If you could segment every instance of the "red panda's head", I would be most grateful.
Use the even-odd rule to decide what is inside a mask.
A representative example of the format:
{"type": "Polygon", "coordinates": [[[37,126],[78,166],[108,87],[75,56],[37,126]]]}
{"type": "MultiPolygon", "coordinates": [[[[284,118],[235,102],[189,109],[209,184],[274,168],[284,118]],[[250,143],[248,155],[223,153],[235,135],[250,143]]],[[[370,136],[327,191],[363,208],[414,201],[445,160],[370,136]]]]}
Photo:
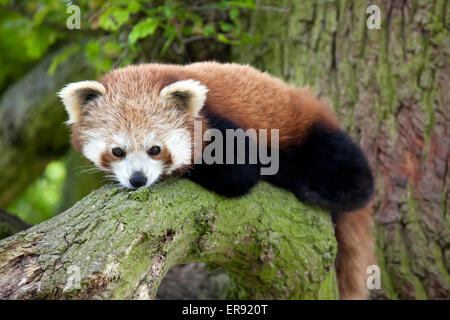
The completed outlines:
{"type": "Polygon", "coordinates": [[[72,126],[72,142],[75,148],[98,167],[106,171],[112,172],[115,178],[125,187],[132,188],[151,185],[159,179],[192,164],[192,150],[196,147],[192,138],[193,124],[205,102],[208,89],[197,81],[191,79],[176,81],[166,85],[156,78],[150,79],[135,69],[114,70],[100,81],[83,81],[69,84],[60,91],[59,95],[70,117],[67,123],[72,126]]]}

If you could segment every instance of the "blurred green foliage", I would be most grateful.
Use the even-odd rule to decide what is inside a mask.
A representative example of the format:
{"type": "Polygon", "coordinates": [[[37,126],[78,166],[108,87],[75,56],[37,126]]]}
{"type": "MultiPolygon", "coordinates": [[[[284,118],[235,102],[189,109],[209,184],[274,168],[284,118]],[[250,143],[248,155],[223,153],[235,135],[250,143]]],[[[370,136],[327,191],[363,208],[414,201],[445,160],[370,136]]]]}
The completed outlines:
{"type": "Polygon", "coordinates": [[[169,48],[177,55],[182,56],[188,44],[194,41],[210,40],[233,45],[255,40],[243,30],[239,18],[242,10],[250,10],[255,8],[254,0],[184,1],[180,0],[152,1],[133,0],[89,1],[85,0],[73,1],[49,0],[21,1],[0,0],[0,59],[2,67],[0,71],[0,93],[11,83],[18,79],[45,54],[54,47],[70,43],[74,44],[56,56],[49,70],[50,74],[56,71],[57,66],[78,51],[83,50],[89,63],[101,74],[114,67],[123,66],[141,59],[167,59],[169,48]],[[80,30],[75,29],[71,30],[66,26],[66,20],[75,13],[67,9],[72,5],[77,5],[81,11],[80,30]]]}
{"type": "MultiPolygon", "coordinates": [[[[83,52],[87,61],[97,72],[99,76],[111,69],[142,61],[184,62],[202,58],[201,51],[206,51],[213,47],[220,53],[227,46],[256,41],[256,36],[250,37],[241,24],[241,15],[255,9],[255,0],[156,0],[150,1],[134,0],[130,1],[120,0],[80,0],[76,1],[46,0],[0,0],[0,95],[13,83],[23,76],[49,52],[65,47],[53,60],[48,70],[49,75],[54,74],[59,66],[77,52],[83,52]],[[69,29],[66,23],[75,12],[69,8],[76,4],[80,10],[80,29],[69,29]],[[200,43],[191,57],[186,53],[190,48],[200,43]]],[[[29,223],[34,224],[40,223],[58,213],[62,196],[65,177],[65,160],[58,160],[50,163],[42,176],[36,181],[7,209],[29,223]]]]}
{"type": "Polygon", "coordinates": [[[25,190],[23,194],[12,203],[6,210],[15,214],[24,221],[32,225],[37,224],[50,218],[57,214],[61,198],[64,183],[66,176],[66,170],[65,163],[61,160],[55,160],[49,164],[41,177],[39,178],[25,190]]]}

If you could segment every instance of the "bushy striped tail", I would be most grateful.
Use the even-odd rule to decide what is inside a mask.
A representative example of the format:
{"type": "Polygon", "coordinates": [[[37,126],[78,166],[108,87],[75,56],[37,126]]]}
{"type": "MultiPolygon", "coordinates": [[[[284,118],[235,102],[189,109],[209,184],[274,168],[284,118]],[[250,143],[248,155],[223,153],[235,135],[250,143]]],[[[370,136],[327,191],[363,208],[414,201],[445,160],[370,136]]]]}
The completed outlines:
{"type": "Polygon", "coordinates": [[[346,300],[357,299],[368,299],[367,279],[369,275],[367,272],[367,267],[376,263],[372,233],[373,219],[371,206],[369,205],[361,209],[349,212],[340,212],[334,216],[336,238],[338,243],[338,253],[336,259],[336,266],[338,281],[340,299],[346,300]]]}

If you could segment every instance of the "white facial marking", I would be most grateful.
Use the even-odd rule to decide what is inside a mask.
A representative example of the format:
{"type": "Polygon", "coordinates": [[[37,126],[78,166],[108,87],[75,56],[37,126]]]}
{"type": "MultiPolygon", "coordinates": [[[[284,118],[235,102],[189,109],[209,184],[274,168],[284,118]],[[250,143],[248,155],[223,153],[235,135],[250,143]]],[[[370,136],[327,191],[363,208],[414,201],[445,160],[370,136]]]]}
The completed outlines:
{"type": "Polygon", "coordinates": [[[168,136],[165,140],[165,145],[168,149],[171,154],[172,162],[172,166],[166,171],[170,174],[175,170],[191,163],[191,136],[188,130],[184,129],[175,129],[170,132],[168,136]]]}
{"type": "Polygon", "coordinates": [[[90,139],[87,144],[84,145],[82,152],[86,158],[93,162],[96,166],[101,167],[101,156],[104,151],[106,147],[106,143],[103,140],[99,139],[90,139]]]}
{"type": "Polygon", "coordinates": [[[119,134],[115,134],[112,138],[112,139],[118,148],[119,147],[123,149],[127,149],[129,146],[129,141],[126,137],[126,136],[119,134]]]}
{"type": "Polygon", "coordinates": [[[162,161],[152,159],[144,150],[140,150],[127,153],[124,159],[117,161],[112,162],[111,165],[114,174],[119,182],[123,185],[128,188],[134,188],[130,183],[130,179],[132,175],[136,172],[142,172],[147,179],[145,186],[148,187],[155,183],[164,171],[164,166],[162,161]]]}

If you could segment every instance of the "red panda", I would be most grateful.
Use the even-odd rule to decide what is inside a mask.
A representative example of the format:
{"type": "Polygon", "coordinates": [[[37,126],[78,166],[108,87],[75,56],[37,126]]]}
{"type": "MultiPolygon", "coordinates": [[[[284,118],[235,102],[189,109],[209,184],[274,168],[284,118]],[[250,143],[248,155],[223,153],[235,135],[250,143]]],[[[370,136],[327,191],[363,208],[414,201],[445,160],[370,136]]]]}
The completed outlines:
{"type": "MultiPolygon", "coordinates": [[[[98,167],[112,173],[120,184],[128,188],[147,187],[170,175],[176,174],[186,177],[215,192],[230,197],[244,195],[261,179],[293,192],[300,201],[323,207],[331,211],[338,243],[338,254],[336,261],[340,299],[366,299],[366,268],[374,263],[373,244],[371,233],[372,216],[370,202],[374,187],[371,170],[361,149],[341,130],[333,112],[309,88],[297,88],[249,66],[208,62],[187,65],[145,64],[109,71],[100,81],[83,81],[69,84],[60,91],[59,95],[68,113],[71,126],[73,146],[98,167]],[[208,143],[191,138],[194,133],[195,122],[202,124],[202,133],[211,128],[223,133],[230,129],[278,129],[278,142],[274,151],[278,153],[279,168],[274,175],[261,175],[262,162],[228,163],[216,163],[208,164],[196,161],[208,147],[208,143]]],[[[257,147],[274,150],[271,138],[257,147]]],[[[250,147],[251,137],[245,143],[246,152],[250,147]]]]}

